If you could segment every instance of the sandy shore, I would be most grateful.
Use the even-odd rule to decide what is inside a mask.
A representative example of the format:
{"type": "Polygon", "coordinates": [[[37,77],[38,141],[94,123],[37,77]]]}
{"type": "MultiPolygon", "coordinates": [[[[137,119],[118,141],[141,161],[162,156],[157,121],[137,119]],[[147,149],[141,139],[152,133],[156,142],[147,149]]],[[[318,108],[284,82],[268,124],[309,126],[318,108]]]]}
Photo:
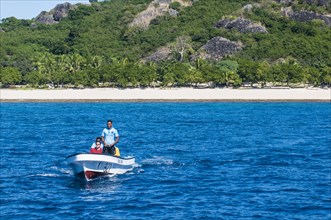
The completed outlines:
{"type": "Polygon", "coordinates": [[[136,101],[316,101],[331,102],[331,89],[320,89],[316,88],[308,89],[239,89],[200,89],[184,88],[162,89],[154,89],[150,88],[146,89],[123,89],[101,88],[96,89],[75,89],[53,90],[28,90],[6,89],[0,89],[1,102],[30,102],[34,101],[55,102],[66,102],[70,101],[83,102],[94,102],[111,101],[115,102],[136,101]]]}

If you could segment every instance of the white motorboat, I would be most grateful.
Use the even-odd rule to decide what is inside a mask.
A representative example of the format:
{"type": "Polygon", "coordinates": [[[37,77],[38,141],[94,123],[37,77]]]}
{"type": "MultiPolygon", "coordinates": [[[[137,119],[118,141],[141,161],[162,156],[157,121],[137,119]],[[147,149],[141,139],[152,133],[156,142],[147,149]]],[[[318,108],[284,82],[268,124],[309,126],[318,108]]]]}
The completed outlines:
{"type": "Polygon", "coordinates": [[[71,155],[66,158],[69,166],[71,167],[73,171],[76,176],[82,177],[89,181],[89,180],[105,175],[110,175],[123,174],[130,171],[134,168],[135,161],[135,157],[128,157],[128,158],[113,156],[102,154],[80,153],[78,154],[71,155]]]}

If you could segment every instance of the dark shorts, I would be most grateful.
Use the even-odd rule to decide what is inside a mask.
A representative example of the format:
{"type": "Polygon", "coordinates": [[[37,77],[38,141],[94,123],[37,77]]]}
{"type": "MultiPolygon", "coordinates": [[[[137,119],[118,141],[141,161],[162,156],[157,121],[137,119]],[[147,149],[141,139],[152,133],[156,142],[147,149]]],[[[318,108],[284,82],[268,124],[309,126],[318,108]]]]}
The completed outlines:
{"type": "Polygon", "coordinates": [[[115,155],[115,147],[114,146],[110,147],[107,146],[107,147],[104,146],[103,150],[103,154],[114,155],[115,155]]]}

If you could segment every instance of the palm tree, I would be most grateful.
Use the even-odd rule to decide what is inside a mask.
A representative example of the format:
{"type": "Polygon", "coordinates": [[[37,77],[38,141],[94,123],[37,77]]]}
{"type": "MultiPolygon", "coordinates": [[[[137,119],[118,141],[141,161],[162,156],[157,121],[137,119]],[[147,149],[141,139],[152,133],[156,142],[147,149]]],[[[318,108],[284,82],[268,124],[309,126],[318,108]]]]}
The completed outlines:
{"type": "Polygon", "coordinates": [[[80,55],[76,53],[72,55],[71,55],[68,57],[69,59],[67,63],[67,66],[70,72],[74,74],[75,73],[81,69],[82,67],[86,65],[85,62],[86,62],[85,58],[80,55]]]}
{"type": "Polygon", "coordinates": [[[43,76],[47,83],[51,83],[53,87],[54,85],[54,81],[53,81],[55,70],[56,72],[56,63],[55,56],[52,54],[48,53],[44,53],[39,59],[36,63],[37,68],[38,70],[43,76]]]}
{"type": "Polygon", "coordinates": [[[88,57],[87,65],[92,68],[97,69],[98,69],[102,66],[103,60],[104,59],[100,56],[94,55],[96,56],[88,57]]]}

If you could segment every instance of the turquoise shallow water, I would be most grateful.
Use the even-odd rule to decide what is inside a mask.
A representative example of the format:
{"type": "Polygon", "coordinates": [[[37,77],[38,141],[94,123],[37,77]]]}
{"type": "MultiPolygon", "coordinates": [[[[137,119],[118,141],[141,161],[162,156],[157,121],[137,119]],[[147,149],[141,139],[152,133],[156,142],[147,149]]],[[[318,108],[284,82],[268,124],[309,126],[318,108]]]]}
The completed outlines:
{"type": "Polygon", "coordinates": [[[2,219],[182,219],[331,219],[331,103],[325,103],[1,103],[1,161],[0,192],[1,198],[0,211],[2,219]],[[122,155],[135,156],[138,164],[134,170],[127,174],[85,182],[75,178],[66,163],[65,156],[80,152],[87,152],[95,137],[100,135],[107,119],[112,119],[121,136],[120,147],[122,155]]]}

